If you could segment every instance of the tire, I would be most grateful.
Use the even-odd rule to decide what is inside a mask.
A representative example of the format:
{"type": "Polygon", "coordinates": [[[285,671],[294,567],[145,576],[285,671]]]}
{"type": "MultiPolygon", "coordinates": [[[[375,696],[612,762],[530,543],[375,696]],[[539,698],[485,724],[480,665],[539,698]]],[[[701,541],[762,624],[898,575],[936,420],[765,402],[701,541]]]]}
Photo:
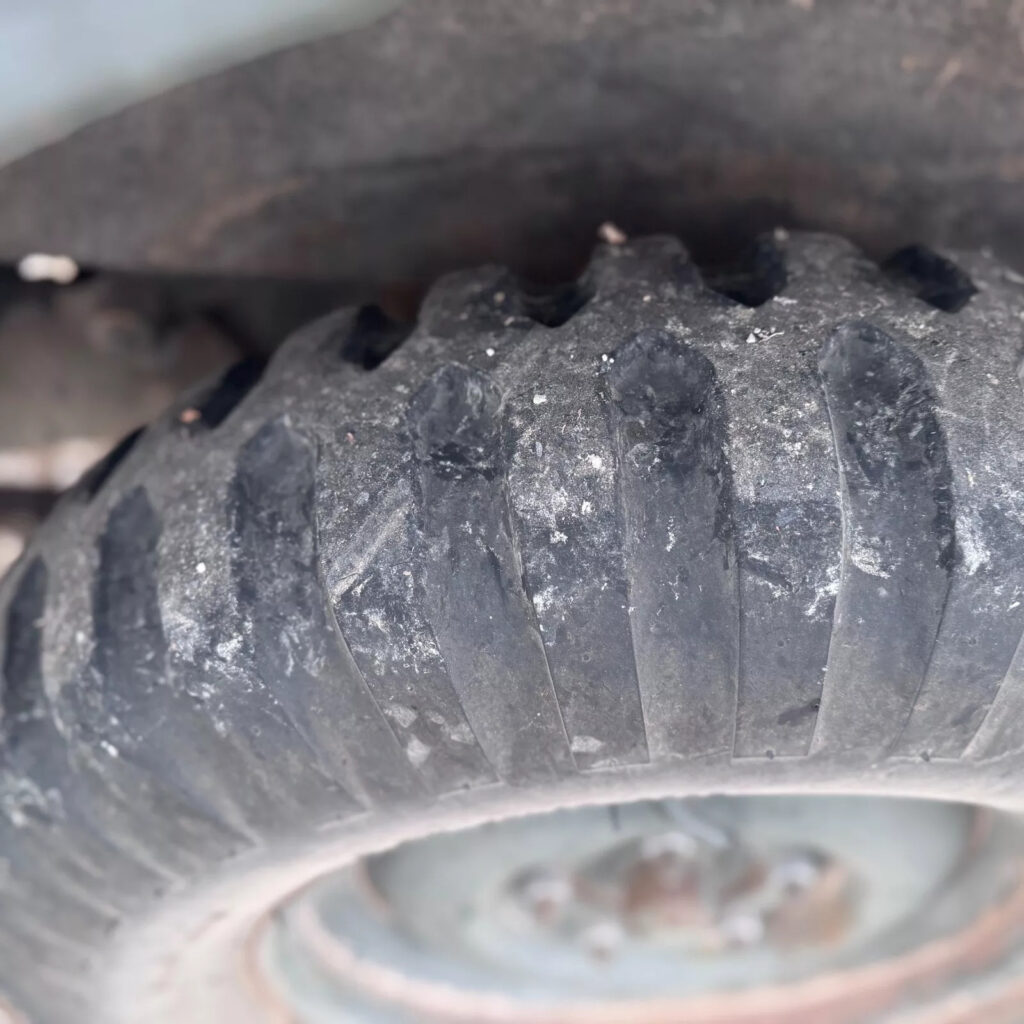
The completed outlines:
{"type": "Polygon", "coordinates": [[[336,313],[290,338],[266,369],[245,363],[124,444],[65,498],[3,584],[0,983],[14,1018],[47,1024],[251,1020],[224,990],[222,951],[269,906],[341,857],[413,835],[546,807],[665,794],[817,791],[921,795],[1020,809],[1024,740],[1024,420],[1018,370],[1024,332],[1023,281],[984,255],[947,258],[915,247],[879,267],[834,237],[778,233],[758,246],[745,273],[706,285],[676,241],[659,237],[600,248],[577,285],[541,296],[524,291],[499,268],[451,275],[434,287],[409,338],[372,311],[336,313]]]}

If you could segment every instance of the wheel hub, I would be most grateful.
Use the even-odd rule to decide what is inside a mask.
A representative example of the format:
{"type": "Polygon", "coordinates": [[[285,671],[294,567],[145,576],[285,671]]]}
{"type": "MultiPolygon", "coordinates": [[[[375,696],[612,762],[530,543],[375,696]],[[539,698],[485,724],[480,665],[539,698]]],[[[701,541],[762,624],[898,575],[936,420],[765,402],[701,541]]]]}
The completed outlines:
{"type": "Polygon", "coordinates": [[[1024,844],[1017,822],[963,805],[923,801],[833,797],[720,797],[580,808],[514,819],[415,841],[369,857],[314,884],[281,908],[261,950],[264,966],[282,999],[304,1024],[427,1020],[481,1022],[719,1022],[731,1024],[861,1019],[865,1011],[900,1014],[944,995],[954,969],[979,975],[1006,967],[1024,915],[1019,856],[1024,844]]]}

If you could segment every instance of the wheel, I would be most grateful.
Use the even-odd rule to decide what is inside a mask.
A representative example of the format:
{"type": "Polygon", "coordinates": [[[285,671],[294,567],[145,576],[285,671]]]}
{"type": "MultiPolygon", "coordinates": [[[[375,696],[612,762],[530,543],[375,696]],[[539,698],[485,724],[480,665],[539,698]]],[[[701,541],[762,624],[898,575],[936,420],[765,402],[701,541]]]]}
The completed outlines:
{"type": "Polygon", "coordinates": [[[410,334],[372,310],[338,312],[292,337],[266,368],[247,362],[123,444],[65,498],[3,585],[0,980],[12,1020],[116,1024],[244,1020],[790,1022],[1015,1020],[1021,1000],[1023,694],[1018,645],[1024,628],[1024,425],[1018,367],[1024,329],[1024,282],[983,255],[950,258],[912,247],[880,268],[834,237],[780,233],[759,243],[743,272],[704,284],[679,243],[663,237],[602,246],[575,285],[536,293],[494,267],[444,278],[430,293],[410,334]]]}

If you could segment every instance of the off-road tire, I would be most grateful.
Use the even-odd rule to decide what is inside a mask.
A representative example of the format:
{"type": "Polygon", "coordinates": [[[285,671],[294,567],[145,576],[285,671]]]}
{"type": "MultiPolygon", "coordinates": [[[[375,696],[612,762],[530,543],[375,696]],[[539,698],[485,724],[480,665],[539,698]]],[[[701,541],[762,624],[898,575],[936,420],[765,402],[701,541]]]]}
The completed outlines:
{"type": "Polygon", "coordinates": [[[575,286],[529,294],[499,268],[452,275],[432,289],[408,338],[373,311],[335,313],[288,340],[266,369],[246,363],[127,442],[67,496],[3,584],[0,788],[0,986],[13,1012],[39,1024],[164,1024],[172,1019],[184,963],[246,900],[267,901],[279,865],[315,865],[325,843],[374,842],[537,807],[663,793],[817,790],[920,794],[1020,806],[1024,740],[1024,408],[1017,368],[1024,342],[1024,282],[984,255],[949,258],[911,248],[880,268],[834,237],[778,234],[760,245],[746,273],[707,285],[676,241],[660,237],[600,248],[575,286]]]}

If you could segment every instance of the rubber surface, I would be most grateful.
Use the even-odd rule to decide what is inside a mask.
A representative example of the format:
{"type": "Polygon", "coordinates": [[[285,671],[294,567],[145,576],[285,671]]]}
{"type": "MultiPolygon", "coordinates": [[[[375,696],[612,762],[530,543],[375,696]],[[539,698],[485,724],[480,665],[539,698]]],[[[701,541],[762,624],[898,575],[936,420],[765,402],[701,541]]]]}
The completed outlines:
{"type": "Polygon", "coordinates": [[[94,980],[117,933],[243,853],[389,808],[429,808],[462,791],[541,793],[583,773],[623,781],[659,765],[696,766],[724,792],[738,771],[778,790],[841,771],[847,790],[908,763],[918,791],[1016,793],[1024,744],[1024,487],[1024,422],[1018,364],[1024,341],[1024,283],[987,258],[905,250],[882,269],[833,237],[779,233],[761,243],[745,273],[707,287],[676,241],[657,237],[599,249],[579,283],[546,295],[530,294],[497,267],[453,275],[435,285],[409,338],[375,313],[342,311],[293,336],[263,373],[248,363],[128,441],[66,498],[2,586],[0,986],[12,1005],[42,1024],[105,1020],[94,980]]]}
{"type": "MultiPolygon", "coordinates": [[[[727,3],[632,0],[436,0],[407,4],[367,27],[276,51],[137,103],[0,169],[0,258],[14,263],[27,253],[71,254],[83,267],[331,281],[342,305],[376,301],[398,311],[448,269],[497,262],[533,280],[566,280],[586,264],[595,225],[609,218],[632,235],[668,229],[687,239],[699,262],[716,262],[763,230],[812,226],[852,238],[877,258],[910,242],[993,251],[1024,273],[1024,76],[1020,67],[1024,9],[1014,0],[936,3],[932,0],[731,0],[727,3]]],[[[137,23],[116,18],[91,49],[87,10],[72,24],[74,56],[28,91],[13,76],[37,77],[38,58],[22,33],[17,58],[5,63],[3,104],[22,98],[42,103],[67,74],[96,70],[91,81],[129,89],[157,70],[155,52],[117,45],[137,23]],[[137,72],[125,78],[119,55],[137,72]]],[[[218,23],[242,32],[263,3],[249,3],[244,22],[227,0],[206,18],[182,18],[173,32],[146,20],[164,49],[189,29],[213,46],[218,23]]],[[[65,23],[46,18],[55,0],[32,12],[58,38],[65,23]]],[[[313,0],[301,0],[275,15],[284,21],[313,0]]],[[[51,119],[36,129],[63,130],[51,119]]]]}

